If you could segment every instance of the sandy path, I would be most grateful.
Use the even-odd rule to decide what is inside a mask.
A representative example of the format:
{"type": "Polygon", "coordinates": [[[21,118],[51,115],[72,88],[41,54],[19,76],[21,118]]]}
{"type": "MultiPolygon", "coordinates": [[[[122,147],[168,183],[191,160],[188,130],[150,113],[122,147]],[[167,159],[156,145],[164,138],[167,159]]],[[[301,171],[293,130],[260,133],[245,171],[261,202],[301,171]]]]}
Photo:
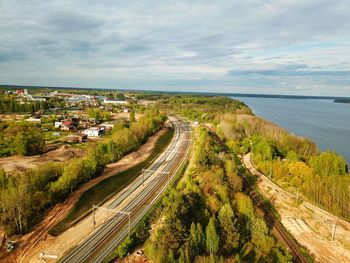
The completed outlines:
{"type": "Polygon", "coordinates": [[[281,217],[281,222],[286,228],[296,239],[299,243],[307,248],[311,254],[315,256],[317,262],[337,263],[344,262],[350,262],[350,223],[341,219],[339,219],[335,216],[304,200],[301,204],[296,205],[296,196],[286,191],[271,181],[265,176],[255,169],[250,163],[250,153],[243,157],[245,165],[254,175],[259,177],[257,184],[259,189],[271,202],[281,217]],[[332,234],[335,222],[337,222],[334,242],[332,239],[332,234]]]}
{"type": "Polygon", "coordinates": [[[107,165],[102,175],[90,181],[83,185],[68,198],[64,203],[60,203],[54,206],[40,225],[32,232],[23,237],[21,248],[17,249],[16,254],[9,258],[7,262],[27,262],[27,258],[32,251],[36,251],[35,247],[47,240],[54,239],[47,232],[50,228],[66,216],[73,207],[83,192],[102,180],[114,174],[125,170],[140,162],[144,161],[150,154],[158,138],[167,131],[164,129],[150,137],[148,141],[144,144],[136,151],[129,154],[117,162],[107,165]],[[16,261],[13,257],[17,257],[16,261]]]}

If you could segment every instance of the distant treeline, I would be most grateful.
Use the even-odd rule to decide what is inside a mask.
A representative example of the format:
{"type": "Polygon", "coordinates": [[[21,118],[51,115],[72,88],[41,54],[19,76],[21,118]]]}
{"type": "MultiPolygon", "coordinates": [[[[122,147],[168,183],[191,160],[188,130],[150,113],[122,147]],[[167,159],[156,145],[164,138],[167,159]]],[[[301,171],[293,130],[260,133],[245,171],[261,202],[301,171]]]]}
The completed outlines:
{"type": "Polygon", "coordinates": [[[35,112],[41,109],[45,110],[50,108],[49,107],[49,103],[45,101],[29,101],[21,102],[17,101],[14,99],[1,99],[0,97],[0,112],[1,114],[8,113],[28,113],[35,112]]]}
{"type": "Polygon", "coordinates": [[[335,99],[334,102],[339,103],[350,103],[350,98],[338,98],[340,99],[335,99]]]}
{"type": "Polygon", "coordinates": [[[75,159],[62,163],[48,163],[36,169],[31,170],[23,174],[11,175],[6,175],[4,170],[0,169],[0,219],[1,229],[6,229],[8,234],[15,233],[21,234],[26,232],[36,223],[41,219],[46,209],[63,200],[82,184],[101,174],[107,164],[118,160],[147,140],[147,138],[161,128],[166,119],[165,115],[153,110],[147,112],[138,121],[131,124],[122,123],[115,127],[112,133],[111,138],[98,143],[88,149],[84,158],[75,159]]]}

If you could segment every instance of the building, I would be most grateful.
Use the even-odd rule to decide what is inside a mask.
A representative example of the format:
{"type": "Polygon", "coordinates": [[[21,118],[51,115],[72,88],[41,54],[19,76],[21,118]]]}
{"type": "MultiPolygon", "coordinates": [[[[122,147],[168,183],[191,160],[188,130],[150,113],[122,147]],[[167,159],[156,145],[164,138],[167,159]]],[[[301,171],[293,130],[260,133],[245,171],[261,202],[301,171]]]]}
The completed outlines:
{"type": "Polygon", "coordinates": [[[88,136],[89,137],[97,137],[102,135],[103,133],[103,129],[95,127],[93,127],[88,129],[87,129],[82,132],[84,134],[88,136]]]}
{"type": "Polygon", "coordinates": [[[82,143],[86,141],[87,140],[87,136],[86,134],[78,133],[79,134],[69,135],[66,140],[69,143],[82,143]]]}
{"type": "Polygon", "coordinates": [[[57,120],[54,124],[54,127],[57,128],[61,128],[61,127],[63,123],[64,122],[58,121],[57,120]]]}
{"type": "Polygon", "coordinates": [[[41,118],[29,117],[31,118],[27,118],[26,121],[28,122],[41,123],[41,118]]]}
{"type": "Polygon", "coordinates": [[[16,92],[18,95],[27,95],[28,93],[27,89],[17,89],[16,92]]]}
{"type": "Polygon", "coordinates": [[[105,104],[127,104],[128,102],[124,100],[110,100],[106,99],[102,102],[105,104]]]}
{"type": "Polygon", "coordinates": [[[75,128],[74,123],[73,121],[64,121],[61,126],[61,130],[64,131],[72,131],[76,130],[76,126],[75,128]]]}

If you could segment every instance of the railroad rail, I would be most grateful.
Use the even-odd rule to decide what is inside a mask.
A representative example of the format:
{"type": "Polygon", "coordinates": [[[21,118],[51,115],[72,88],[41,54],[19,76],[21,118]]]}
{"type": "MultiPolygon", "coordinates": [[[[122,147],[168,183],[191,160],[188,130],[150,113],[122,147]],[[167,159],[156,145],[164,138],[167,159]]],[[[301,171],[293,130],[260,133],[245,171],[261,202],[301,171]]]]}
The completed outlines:
{"type": "MultiPolygon", "coordinates": [[[[191,133],[188,124],[174,118],[172,122],[175,130],[174,138],[167,148],[145,171],[114,200],[108,206],[109,209],[114,209],[121,206],[123,211],[130,213],[131,228],[135,226],[150,209],[167,187],[188,156],[191,144],[191,133]],[[130,194],[135,194],[134,198],[123,205],[130,194]]],[[[99,227],[86,239],[76,247],[74,248],[61,258],[59,262],[100,262],[113,251],[113,250],[128,234],[128,218],[118,212],[106,222],[99,227]]]]}

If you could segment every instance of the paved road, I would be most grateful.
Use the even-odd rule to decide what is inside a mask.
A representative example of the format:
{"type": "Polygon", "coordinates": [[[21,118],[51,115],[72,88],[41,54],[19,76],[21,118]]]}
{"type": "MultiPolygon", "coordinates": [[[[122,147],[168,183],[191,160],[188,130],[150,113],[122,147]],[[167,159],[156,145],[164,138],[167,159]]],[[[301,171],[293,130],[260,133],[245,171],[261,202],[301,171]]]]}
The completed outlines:
{"type": "Polygon", "coordinates": [[[186,159],[188,155],[191,143],[191,130],[188,124],[179,120],[174,117],[169,117],[175,130],[174,138],[170,144],[165,150],[152,164],[147,167],[147,171],[140,175],[137,180],[127,187],[122,192],[114,201],[109,204],[108,208],[116,214],[104,224],[95,230],[89,237],[76,247],[61,258],[59,262],[100,262],[113,251],[113,250],[129,233],[128,227],[129,217],[125,212],[130,214],[130,223],[131,227],[135,226],[149,210],[159,197],[165,190],[173,177],[186,159]],[[125,199],[132,194],[134,198],[125,199]],[[124,213],[120,213],[121,209],[124,213]]]}

